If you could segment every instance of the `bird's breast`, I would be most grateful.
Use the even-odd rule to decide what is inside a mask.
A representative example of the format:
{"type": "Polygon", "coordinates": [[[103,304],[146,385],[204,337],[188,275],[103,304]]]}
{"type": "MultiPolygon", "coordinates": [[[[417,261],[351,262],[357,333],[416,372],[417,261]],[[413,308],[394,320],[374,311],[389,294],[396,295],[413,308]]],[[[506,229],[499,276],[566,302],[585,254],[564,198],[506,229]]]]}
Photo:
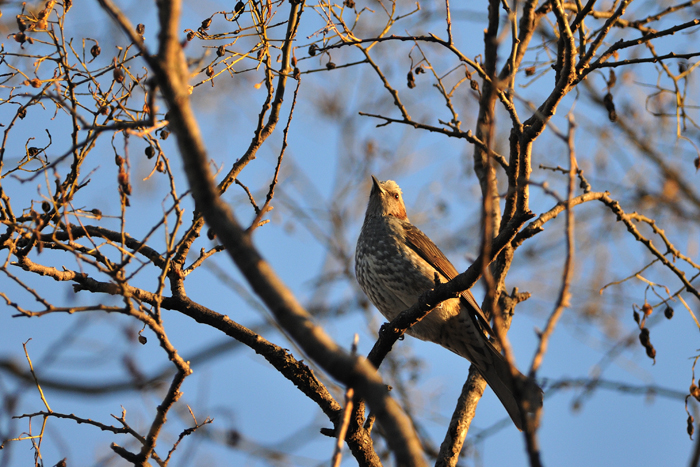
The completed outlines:
{"type": "Polygon", "coordinates": [[[355,269],[358,282],[365,293],[372,302],[387,319],[392,319],[400,313],[415,304],[420,295],[433,287],[435,270],[406,244],[402,230],[390,222],[383,222],[379,221],[365,221],[357,244],[355,269]]]}

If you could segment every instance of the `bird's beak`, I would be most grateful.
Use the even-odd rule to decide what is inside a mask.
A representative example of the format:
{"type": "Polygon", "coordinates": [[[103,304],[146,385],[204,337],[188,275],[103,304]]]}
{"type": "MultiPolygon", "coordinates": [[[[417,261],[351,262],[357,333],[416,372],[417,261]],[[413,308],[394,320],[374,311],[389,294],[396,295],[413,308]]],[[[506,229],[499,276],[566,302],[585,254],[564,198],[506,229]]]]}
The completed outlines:
{"type": "Polygon", "coordinates": [[[381,188],[379,180],[373,175],[371,177],[373,181],[373,186],[372,191],[373,191],[377,190],[379,193],[383,193],[385,191],[381,188]]]}

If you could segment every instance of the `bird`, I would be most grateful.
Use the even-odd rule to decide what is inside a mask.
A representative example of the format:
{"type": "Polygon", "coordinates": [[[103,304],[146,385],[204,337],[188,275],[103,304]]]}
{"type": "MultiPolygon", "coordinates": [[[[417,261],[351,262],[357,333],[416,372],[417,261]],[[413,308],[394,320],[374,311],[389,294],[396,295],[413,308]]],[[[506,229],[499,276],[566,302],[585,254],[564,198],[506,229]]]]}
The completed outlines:
{"type": "MultiPolygon", "coordinates": [[[[355,254],[355,271],[357,280],[364,293],[385,318],[391,321],[403,311],[414,305],[422,294],[435,287],[436,281],[444,283],[457,276],[457,270],[430,238],[411,223],[407,215],[400,188],[394,180],[380,181],[372,175],[372,186],[362,228],[357,242],[355,254]]],[[[515,396],[514,379],[507,361],[489,340],[485,334],[493,335],[493,331],[471,292],[467,289],[457,297],[442,302],[423,319],[407,330],[407,334],[419,339],[436,343],[470,361],[494,391],[518,429],[523,430],[523,417],[515,396]]],[[[529,383],[528,389],[534,387],[534,401],[530,406],[534,409],[542,405],[542,390],[520,372],[514,377],[529,383]]]]}

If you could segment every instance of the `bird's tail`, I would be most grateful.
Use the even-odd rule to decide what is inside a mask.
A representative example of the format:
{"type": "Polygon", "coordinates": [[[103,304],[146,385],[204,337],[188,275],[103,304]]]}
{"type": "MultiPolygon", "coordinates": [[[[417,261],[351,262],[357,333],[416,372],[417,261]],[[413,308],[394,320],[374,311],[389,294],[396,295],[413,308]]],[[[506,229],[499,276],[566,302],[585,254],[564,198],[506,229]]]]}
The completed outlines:
{"type": "Polygon", "coordinates": [[[447,332],[442,333],[438,342],[448,349],[472,362],[502,403],[517,428],[522,431],[524,420],[516,396],[524,402],[528,412],[533,412],[542,406],[542,390],[536,383],[518,371],[514,378],[507,361],[488,339],[474,326],[469,327],[461,326],[447,326],[447,332]],[[453,329],[460,329],[458,333],[448,332],[453,329]]]}
{"type": "Polygon", "coordinates": [[[518,380],[521,398],[529,407],[528,411],[533,412],[542,406],[542,391],[537,384],[518,371],[515,378],[512,376],[509,364],[503,356],[493,347],[489,346],[493,353],[492,363],[484,368],[477,368],[503,405],[516,426],[519,430],[523,431],[523,424],[524,420],[517,400],[515,394],[517,394],[514,384],[514,380],[518,380]]]}
{"type": "Polygon", "coordinates": [[[413,334],[422,339],[435,342],[470,361],[476,368],[493,390],[507,411],[517,428],[522,431],[524,423],[524,418],[519,406],[518,399],[522,401],[527,412],[534,412],[542,406],[543,393],[540,387],[533,381],[518,371],[512,376],[510,366],[505,358],[489,339],[485,336],[485,331],[492,335],[494,334],[487,322],[480,313],[470,313],[466,307],[462,306],[459,314],[446,319],[435,312],[440,310],[435,310],[421,323],[423,334],[419,335],[413,334]],[[431,327],[424,325],[429,323],[432,317],[438,320],[439,324],[431,327]],[[425,331],[432,329],[435,333],[427,335],[425,331]]]}

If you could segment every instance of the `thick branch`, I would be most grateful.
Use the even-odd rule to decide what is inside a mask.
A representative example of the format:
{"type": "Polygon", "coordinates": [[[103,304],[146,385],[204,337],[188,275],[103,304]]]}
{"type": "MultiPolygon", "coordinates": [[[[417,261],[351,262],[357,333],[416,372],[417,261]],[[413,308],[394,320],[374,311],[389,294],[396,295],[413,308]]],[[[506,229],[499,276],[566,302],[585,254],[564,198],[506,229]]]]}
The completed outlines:
{"type": "MultiPolygon", "coordinates": [[[[254,290],[271,311],[280,324],[308,355],[333,377],[356,390],[368,400],[387,434],[387,439],[400,465],[424,465],[420,443],[409,421],[398,405],[389,395],[386,387],[374,369],[364,359],[354,358],[344,351],[319,327],[313,324],[310,316],[259,253],[228,207],[220,198],[209,167],[207,154],[189,102],[186,67],[183,53],[175,34],[181,3],[174,1],[159,4],[162,30],[161,37],[159,60],[164,72],[156,74],[164,97],[168,104],[173,132],[176,136],[197,210],[201,212],[254,290]]],[[[300,5],[293,2],[290,7],[290,22],[296,21],[300,5]]]]}

